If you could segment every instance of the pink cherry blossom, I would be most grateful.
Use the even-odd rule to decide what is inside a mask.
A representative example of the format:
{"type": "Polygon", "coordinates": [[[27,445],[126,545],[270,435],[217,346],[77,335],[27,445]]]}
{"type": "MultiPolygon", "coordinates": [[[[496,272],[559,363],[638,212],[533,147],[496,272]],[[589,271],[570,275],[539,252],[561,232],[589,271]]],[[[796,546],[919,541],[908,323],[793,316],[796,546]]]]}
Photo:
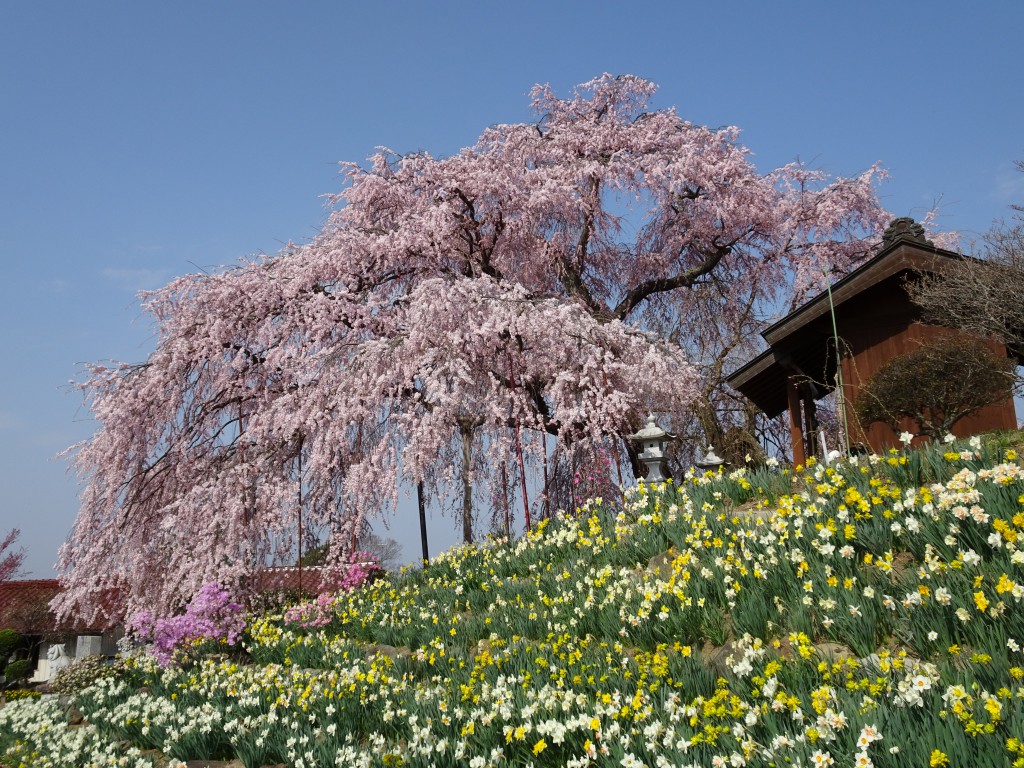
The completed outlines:
{"type": "Polygon", "coordinates": [[[700,374],[686,353],[686,338],[700,336],[707,313],[729,314],[752,299],[774,307],[819,288],[825,268],[840,275],[868,255],[886,218],[875,197],[876,167],[853,179],[832,179],[797,165],[759,174],[733,127],[713,129],[686,122],[672,109],[649,109],[655,85],[635,77],[603,75],[559,99],[547,85],[532,90],[536,122],[490,126],[473,146],[447,158],[379,150],[366,165],[348,163],[328,221],[312,241],[220,271],[181,277],[143,298],[157,331],[156,348],[142,365],[93,366],[80,386],[99,428],[92,438],[68,450],[83,483],[80,514],[58,561],[64,590],[55,605],[61,613],[113,620],[142,609],[166,616],[212,581],[244,596],[262,567],[294,557],[299,489],[305,524],[330,530],[332,559],[340,560],[368,517],[393,510],[401,490],[421,481],[430,497],[454,499],[461,484],[493,499],[500,477],[518,478],[520,459],[530,473],[543,471],[545,434],[559,450],[617,441],[639,428],[648,412],[685,413],[700,390],[700,374]]]}

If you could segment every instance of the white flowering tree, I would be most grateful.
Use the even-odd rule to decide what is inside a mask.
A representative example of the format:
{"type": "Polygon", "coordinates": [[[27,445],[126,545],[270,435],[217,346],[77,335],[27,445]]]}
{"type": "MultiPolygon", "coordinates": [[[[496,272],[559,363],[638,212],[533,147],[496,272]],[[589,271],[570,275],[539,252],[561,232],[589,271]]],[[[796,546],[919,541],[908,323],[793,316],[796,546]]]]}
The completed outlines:
{"type": "Polygon", "coordinates": [[[796,165],[759,175],[733,128],[711,129],[685,122],[673,109],[649,110],[654,85],[638,78],[602,76],[561,100],[545,85],[533,89],[534,123],[493,126],[473,146],[447,158],[379,152],[365,165],[345,164],[345,183],[326,226],[310,243],[210,274],[184,276],[144,298],[158,331],[157,347],[144,363],[92,367],[81,387],[99,427],[94,436],[70,451],[83,481],[80,515],[58,562],[65,588],[57,604],[62,613],[92,614],[102,594],[128,597],[110,614],[141,607],[167,612],[213,580],[245,589],[256,568],[293,549],[299,497],[306,522],[329,528],[336,557],[368,517],[394,507],[401,482],[422,483],[428,495],[456,489],[468,538],[474,498],[489,485],[519,478],[517,497],[527,503],[523,479],[541,469],[552,444],[565,451],[621,442],[651,410],[682,414],[699,391],[699,378],[678,341],[680,333],[699,335],[701,313],[739,311],[749,299],[768,300],[813,287],[825,266],[840,273],[865,256],[885,219],[872,189],[874,170],[858,178],[830,180],[796,165]]]}

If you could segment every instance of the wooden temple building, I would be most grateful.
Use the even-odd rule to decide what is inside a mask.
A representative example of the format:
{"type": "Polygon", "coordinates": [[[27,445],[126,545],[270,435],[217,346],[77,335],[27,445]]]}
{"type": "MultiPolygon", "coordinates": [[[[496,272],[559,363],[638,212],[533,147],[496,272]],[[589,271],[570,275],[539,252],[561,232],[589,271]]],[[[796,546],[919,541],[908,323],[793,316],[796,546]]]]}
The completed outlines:
{"type": "MultiPolygon", "coordinates": [[[[916,275],[941,271],[943,266],[966,257],[937,247],[925,238],[923,228],[910,218],[895,219],[884,234],[879,254],[831,286],[831,298],[826,290],[762,332],[769,349],[727,377],[727,382],[771,418],[788,409],[794,462],[799,465],[819,450],[814,402],[836,390],[841,378],[840,406],[846,409],[851,445],[860,445],[877,454],[899,445],[897,434],[887,424],[858,425],[853,410],[860,389],[882,365],[894,357],[911,351],[922,343],[960,332],[921,323],[919,309],[911,302],[905,286],[916,275]]],[[[1008,387],[1006,400],[986,407],[957,421],[952,431],[962,437],[992,430],[1017,428],[1013,399],[1008,387]]],[[[984,340],[964,335],[965,344],[986,344],[1002,355],[1008,354],[1005,345],[995,340],[984,340]]]]}

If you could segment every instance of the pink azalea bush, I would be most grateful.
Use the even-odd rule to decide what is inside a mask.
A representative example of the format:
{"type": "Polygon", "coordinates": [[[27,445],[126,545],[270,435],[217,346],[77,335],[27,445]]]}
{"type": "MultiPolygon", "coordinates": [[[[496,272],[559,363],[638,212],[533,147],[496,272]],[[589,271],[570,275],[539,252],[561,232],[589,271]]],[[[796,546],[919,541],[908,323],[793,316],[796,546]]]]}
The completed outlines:
{"type": "Polygon", "coordinates": [[[359,551],[353,553],[333,569],[329,575],[325,575],[322,582],[322,592],[315,599],[303,602],[289,608],[284,612],[284,617],[287,622],[294,623],[306,628],[321,627],[330,623],[334,616],[333,608],[335,597],[338,593],[351,592],[382,577],[385,570],[377,563],[374,554],[364,551],[359,551]]]}
{"type": "Polygon", "coordinates": [[[323,592],[313,600],[305,601],[290,607],[284,613],[284,618],[287,622],[297,624],[305,628],[321,627],[329,624],[333,615],[332,608],[335,597],[331,592],[323,592]]]}
{"type": "Polygon", "coordinates": [[[334,568],[331,574],[324,576],[324,587],[335,592],[348,592],[353,591],[383,576],[384,570],[378,563],[375,555],[366,551],[355,551],[334,568]]]}
{"type": "Polygon", "coordinates": [[[221,641],[232,647],[246,627],[243,606],[234,600],[227,589],[216,583],[206,583],[190,602],[183,614],[166,618],[155,618],[150,611],[138,611],[128,622],[128,630],[138,638],[152,643],[154,654],[164,666],[171,661],[175,651],[202,641],[221,641]]]}

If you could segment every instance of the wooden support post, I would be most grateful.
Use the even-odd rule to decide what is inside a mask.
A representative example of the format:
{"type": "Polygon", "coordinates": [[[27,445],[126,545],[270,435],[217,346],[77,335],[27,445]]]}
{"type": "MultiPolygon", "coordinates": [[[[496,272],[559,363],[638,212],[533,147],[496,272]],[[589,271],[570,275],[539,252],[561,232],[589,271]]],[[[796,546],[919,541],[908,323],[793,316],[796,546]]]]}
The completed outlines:
{"type": "Polygon", "coordinates": [[[787,382],[787,392],[790,420],[790,428],[794,466],[806,464],[806,457],[801,419],[801,401],[798,381],[793,377],[788,377],[787,382]]]}
{"type": "Polygon", "coordinates": [[[818,452],[818,437],[817,433],[818,425],[816,415],[816,409],[813,398],[809,387],[803,389],[803,405],[804,427],[805,437],[808,455],[816,455],[818,452]]]}

